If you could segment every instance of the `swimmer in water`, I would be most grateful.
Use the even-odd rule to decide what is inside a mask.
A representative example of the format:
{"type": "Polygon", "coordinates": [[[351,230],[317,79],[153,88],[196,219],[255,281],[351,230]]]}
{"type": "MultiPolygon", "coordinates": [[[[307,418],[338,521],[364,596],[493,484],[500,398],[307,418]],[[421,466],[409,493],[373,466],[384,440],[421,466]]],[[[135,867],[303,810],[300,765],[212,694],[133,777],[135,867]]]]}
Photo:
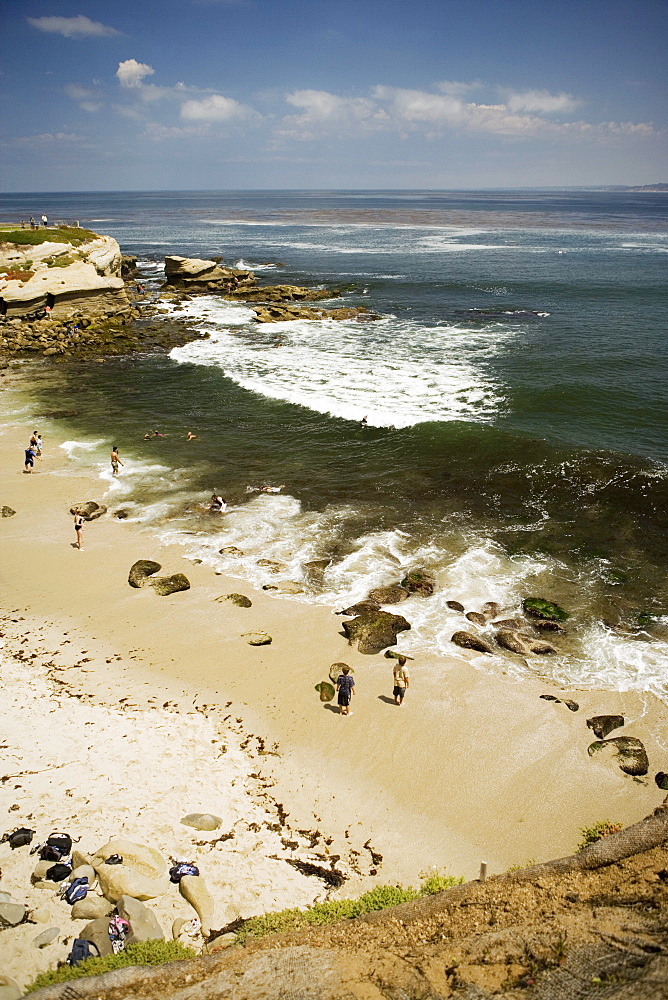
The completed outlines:
{"type": "Polygon", "coordinates": [[[212,511],[225,512],[227,505],[224,499],[221,496],[213,495],[212,496],[209,509],[212,511]]]}
{"type": "Polygon", "coordinates": [[[258,491],[266,493],[278,493],[285,487],[285,483],[280,486],[269,486],[265,485],[258,491]]]}
{"type": "Polygon", "coordinates": [[[368,425],[368,423],[367,416],[365,416],[361,419],[360,423],[360,427],[361,429],[365,429],[368,425]]]}
{"type": "Polygon", "coordinates": [[[188,431],[186,436],[186,440],[191,441],[189,440],[197,439],[198,435],[194,434],[190,431],[188,431]]]}

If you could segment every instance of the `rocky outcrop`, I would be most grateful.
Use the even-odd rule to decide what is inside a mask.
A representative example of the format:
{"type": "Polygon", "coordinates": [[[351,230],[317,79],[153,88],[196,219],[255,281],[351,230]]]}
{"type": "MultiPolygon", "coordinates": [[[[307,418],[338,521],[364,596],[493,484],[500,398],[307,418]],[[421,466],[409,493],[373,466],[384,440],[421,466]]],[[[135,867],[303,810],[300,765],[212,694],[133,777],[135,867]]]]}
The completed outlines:
{"type": "Polygon", "coordinates": [[[378,605],[383,605],[400,603],[408,599],[409,595],[409,591],[399,584],[394,584],[383,587],[376,588],[368,593],[368,600],[378,605]]]}
{"type": "Polygon", "coordinates": [[[599,740],[604,740],[611,731],[624,726],[625,722],[624,716],[620,715],[604,715],[590,718],[586,720],[587,727],[591,729],[599,740]]]}
{"type": "Polygon", "coordinates": [[[307,320],[320,320],[325,319],[342,320],[355,319],[361,321],[373,320],[379,318],[374,314],[370,313],[365,307],[345,307],[328,310],[319,308],[280,303],[263,306],[254,307],[256,321],[263,323],[275,323],[302,319],[307,320]]]}
{"type": "Polygon", "coordinates": [[[523,608],[526,614],[534,618],[558,622],[566,621],[570,614],[557,604],[541,598],[530,597],[523,600],[523,608]]]}
{"type": "Polygon", "coordinates": [[[252,271],[225,267],[215,260],[206,260],[172,255],[165,257],[165,274],[168,285],[192,291],[217,291],[228,292],[240,286],[251,288],[257,283],[252,271]]]}
{"type": "Polygon", "coordinates": [[[130,304],[121,272],[122,257],[118,243],[112,237],[99,235],[80,229],[54,230],[53,242],[48,240],[36,245],[23,245],[6,242],[0,245],[0,313],[9,317],[24,317],[49,307],[53,317],[69,317],[83,308],[87,314],[112,314],[128,308],[130,304]]]}
{"type": "Polygon", "coordinates": [[[382,611],[370,611],[358,617],[343,623],[343,630],[351,646],[356,641],[360,653],[374,654],[389,646],[396,645],[396,637],[398,633],[411,629],[411,625],[403,616],[395,615],[382,611]]]}
{"type": "Polygon", "coordinates": [[[149,578],[161,569],[161,564],[151,560],[137,560],[130,569],[128,578],[128,582],[132,587],[137,588],[143,587],[149,582],[149,578]]]}

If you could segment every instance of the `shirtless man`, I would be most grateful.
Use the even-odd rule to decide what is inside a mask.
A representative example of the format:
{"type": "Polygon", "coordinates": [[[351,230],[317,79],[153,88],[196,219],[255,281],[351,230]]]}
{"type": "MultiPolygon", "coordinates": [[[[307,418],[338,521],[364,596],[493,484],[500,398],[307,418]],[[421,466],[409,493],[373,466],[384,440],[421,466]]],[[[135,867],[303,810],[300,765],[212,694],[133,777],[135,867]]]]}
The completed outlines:
{"type": "Polygon", "coordinates": [[[210,506],[210,511],[225,512],[227,505],[222,496],[212,495],[210,506]]]}
{"type": "Polygon", "coordinates": [[[118,451],[117,445],[113,445],[111,452],[110,458],[112,470],[114,476],[118,475],[119,465],[124,467],[124,463],[120,459],[118,451]]]}

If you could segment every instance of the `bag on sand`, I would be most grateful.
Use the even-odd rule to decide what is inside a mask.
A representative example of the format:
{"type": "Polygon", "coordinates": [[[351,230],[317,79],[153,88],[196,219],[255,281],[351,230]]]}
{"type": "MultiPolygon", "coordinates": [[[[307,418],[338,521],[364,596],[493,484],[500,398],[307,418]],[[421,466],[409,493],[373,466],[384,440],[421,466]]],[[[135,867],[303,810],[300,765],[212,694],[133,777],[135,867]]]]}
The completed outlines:
{"type": "Polygon", "coordinates": [[[72,873],[72,868],[70,864],[56,863],[48,869],[45,876],[46,880],[57,882],[63,881],[72,873]]]}
{"type": "Polygon", "coordinates": [[[67,960],[69,966],[77,966],[90,957],[100,957],[100,951],[95,943],[81,938],[74,939],[72,948],[67,960]],[[95,949],[96,955],[91,951],[91,947],[95,949]]]}
{"type": "Polygon", "coordinates": [[[200,872],[197,866],[189,862],[177,862],[169,871],[170,881],[175,884],[178,884],[183,876],[188,875],[199,876],[200,872]]]}
{"type": "Polygon", "coordinates": [[[72,839],[68,834],[53,832],[47,839],[45,843],[48,847],[52,848],[58,851],[61,858],[70,855],[72,848],[72,839]]]}
{"type": "Polygon", "coordinates": [[[8,842],[12,850],[30,844],[33,838],[35,831],[27,828],[20,828],[11,833],[5,833],[2,838],[2,842],[8,842]]]}
{"type": "Polygon", "coordinates": [[[87,877],[78,877],[62,892],[62,897],[68,904],[72,905],[76,902],[86,897],[88,891],[90,887],[87,877]]]}

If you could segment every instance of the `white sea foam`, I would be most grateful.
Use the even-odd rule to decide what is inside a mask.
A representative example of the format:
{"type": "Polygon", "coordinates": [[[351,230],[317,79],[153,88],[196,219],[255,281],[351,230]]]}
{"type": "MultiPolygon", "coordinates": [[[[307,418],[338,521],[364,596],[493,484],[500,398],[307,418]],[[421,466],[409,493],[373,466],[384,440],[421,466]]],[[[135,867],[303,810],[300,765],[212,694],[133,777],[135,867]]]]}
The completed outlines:
{"type": "Polygon", "coordinates": [[[77,454],[77,452],[90,452],[106,444],[105,439],[98,439],[93,441],[75,440],[68,440],[60,444],[60,447],[66,454],[69,459],[74,460],[81,460],[86,456],[77,454]]]}
{"type": "Polygon", "coordinates": [[[293,321],[262,327],[261,341],[256,326],[248,338],[226,328],[244,326],[255,315],[248,307],[207,297],[189,303],[183,313],[198,321],[211,336],[172,350],[170,357],[178,361],[220,367],[227,376],[246,389],[345,419],[358,420],[365,414],[371,426],[404,427],[427,421],[455,419],[489,420],[504,406],[504,390],[479,364],[502,349],[504,341],[515,336],[513,330],[493,324],[476,331],[453,325],[427,327],[390,317],[369,324],[352,321],[293,321]]]}

